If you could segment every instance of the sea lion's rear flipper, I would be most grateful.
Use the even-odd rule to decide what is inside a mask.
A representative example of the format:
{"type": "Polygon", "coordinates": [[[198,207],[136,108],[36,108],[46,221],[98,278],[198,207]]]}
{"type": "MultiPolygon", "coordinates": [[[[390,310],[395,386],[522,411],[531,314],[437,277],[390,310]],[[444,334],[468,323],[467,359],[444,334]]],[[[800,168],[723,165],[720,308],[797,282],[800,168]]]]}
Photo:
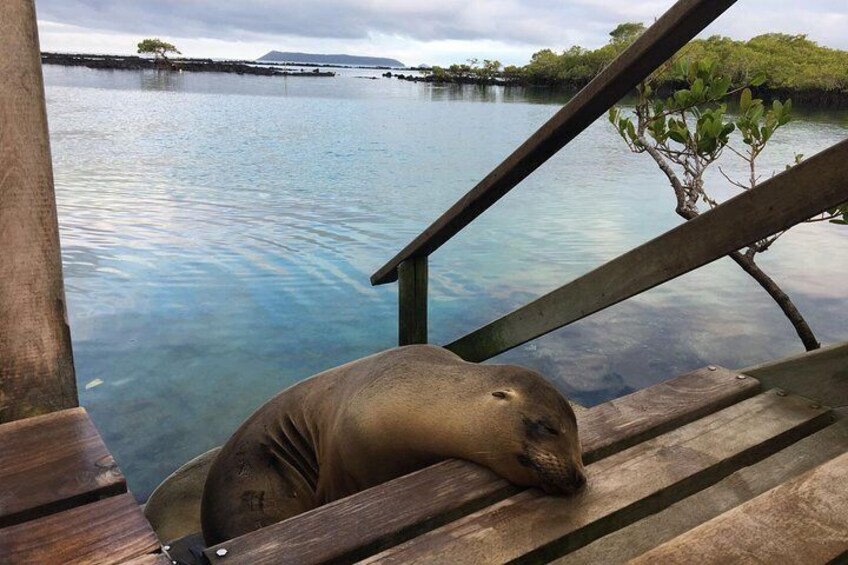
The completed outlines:
{"type": "Polygon", "coordinates": [[[162,543],[166,543],[201,531],[200,509],[204,486],[212,463],[220,451],[221,447],[217,447],[193,459],[178,469],[164,480],[154,491],[149,498],[144,508],[144,514],[162,543]]]}

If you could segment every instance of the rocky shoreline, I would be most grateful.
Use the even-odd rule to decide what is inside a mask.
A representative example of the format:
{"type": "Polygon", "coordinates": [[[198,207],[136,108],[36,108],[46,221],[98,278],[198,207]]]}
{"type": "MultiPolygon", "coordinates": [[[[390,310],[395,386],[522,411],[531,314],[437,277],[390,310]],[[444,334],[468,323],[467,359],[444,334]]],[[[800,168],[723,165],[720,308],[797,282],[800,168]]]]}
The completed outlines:
{"type": "Polygon", "coordinates": [[[334,77],[336,73],[328,71],[321,71],[317,68],[310,71],[285,71],[265,66],[254,66],[245,62],[216,61],[211,59],[198,59],[176,58],[163,61],[133,56],[90,55],[84,54],[65,54],[45,52],[42,55],[42,64],[47,64],[67,66],[81,66],[93,69],[120,70],[156,70],[192,72],[206,72],[229,73],[243,75],[276,76],[334,77]]]}
{"type": "MultiPolygon", "coordinates": [[[[575,81],[552,84],[545,83],[539,84],[517,78],[494,77],[485,79],[477,77],[466,76],[452,77],[439,77],[433,74],[407,74],[387,72],[381,75],[386,78],[394,78],[407,81],[429,83],[440,85],[467,85],[490,86],[521,87],[548,89],[552,91],[577,92],[588,84],[588,81],[575,81]]],[[[766,85],[751,89],[754,95],[767,101],[791,99],[796,106],[809,108],[848,109],[848,92],[837,90],[770,88],[766,85]]],[[[683,88],[683,85],[666,84],[661,86],[659,92],[663,95],[670,95],[675,88],[683,88]]]]}

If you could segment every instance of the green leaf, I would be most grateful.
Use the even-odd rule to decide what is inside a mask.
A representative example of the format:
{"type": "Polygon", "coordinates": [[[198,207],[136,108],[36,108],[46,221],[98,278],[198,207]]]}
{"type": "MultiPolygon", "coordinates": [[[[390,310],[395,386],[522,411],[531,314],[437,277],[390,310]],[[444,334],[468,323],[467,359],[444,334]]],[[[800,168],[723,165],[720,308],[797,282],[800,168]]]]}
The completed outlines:
{"type": "Polygon", "coordinates": [[[767,78],[765,72],[761,71],[756,73],[750,81],[750,85],[754,87],[758,87],[762,85],[766,82],[767,78]]]}
{"type": "Polygon", "coordinates": [[[668,137],[674,141],[681,144],[686,144],[686,138],[677,130],[669,130],[668,137]]]}
{"type": "Polygon", "coordinates": [[[745,88],[742,92],[740,98],[740,111],[744,113],[749,109],[752,101],[752,93],[749,88],[745,88]]]}

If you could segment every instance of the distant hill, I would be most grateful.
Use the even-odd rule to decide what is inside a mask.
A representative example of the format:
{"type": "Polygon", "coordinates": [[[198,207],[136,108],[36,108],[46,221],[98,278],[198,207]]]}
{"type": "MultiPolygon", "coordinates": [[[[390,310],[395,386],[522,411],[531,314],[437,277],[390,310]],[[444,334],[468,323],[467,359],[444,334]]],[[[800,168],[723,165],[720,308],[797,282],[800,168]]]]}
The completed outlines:
{"type": "Polygon", "coordinates": [[[387,58],[360,56],[355,56],[343,54],[319,54],[292,52],[286,52],[272,51],[256,60],[266,62],[278,62],[312,64],[359,66],[390,67],[402,68],[406,66],[398,60],[387,58]]]}

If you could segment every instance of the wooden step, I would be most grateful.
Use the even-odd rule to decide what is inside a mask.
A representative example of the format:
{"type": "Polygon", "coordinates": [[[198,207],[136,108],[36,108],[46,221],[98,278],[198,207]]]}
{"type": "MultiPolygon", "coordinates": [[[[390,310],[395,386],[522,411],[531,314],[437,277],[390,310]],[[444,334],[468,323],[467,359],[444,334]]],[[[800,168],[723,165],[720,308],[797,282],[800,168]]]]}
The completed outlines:
{"type": "Polygon", "coordinates": [[[0,527],[9,526],[127,491],[125,480],[94,426],[84,408],[74,408],[0,425],[0,527]]]}
{"type": "Polygon", "coordinates": [[[664,510],[616,531],[555,561],[555,565],[583,565],[591,563],[610,565],[622,564],[687,531],[731,509],[848,451],[848,420],[840,420],[755,464],[741,469],[714,485],[674,504],[664,510]]]}
{"type": "Polygon", "coordinates": [[[718,481],[742,466],[758,461],[828,424],[830,420],[829,411],[800,397],[769,391],[592,464],[588,468],[589,485],[583,493],[571,498],[546,496],[536,490],[529,490],[376,555],[365,562],[372,563],[430,563],[448,560],[453,564],[474,563],[535,562],[551,560],[657,511],[718,481]]]}
{"type": "Polygon", "coordinates": [[[722,565],[728,563],[774,563],[812,565],[848,561],[848,452],[731,510],[631,561],[633,565],[675,564],[686,565],[693,563],[722,565]]]}
{"type": "MultiPolygon", "coordinates": [[[[285,521],[210,548],[205,554],[212,563],[316,563],[334,560],[350,560],[362,558],[426,532],[516,493],[518,489],[486,469],[464,461],[451,460],[391,481],[285,521]],[[224,559],[215,554],[218,549],[228,550],[224,559]]],[[[591,462],[750,397],[760,389],[756,380],[719,367],[712,367],[696,371],[579,413],[578,420],[586,462],[591,462]]]]}
{"type": "Polygon", "coordinates": [[[0,562],[5,565],[90,564],[116,564],[157,552],[160,548],[158,540],[131,494],[122,494],[20,524],[0,529],[0,562]]]}

